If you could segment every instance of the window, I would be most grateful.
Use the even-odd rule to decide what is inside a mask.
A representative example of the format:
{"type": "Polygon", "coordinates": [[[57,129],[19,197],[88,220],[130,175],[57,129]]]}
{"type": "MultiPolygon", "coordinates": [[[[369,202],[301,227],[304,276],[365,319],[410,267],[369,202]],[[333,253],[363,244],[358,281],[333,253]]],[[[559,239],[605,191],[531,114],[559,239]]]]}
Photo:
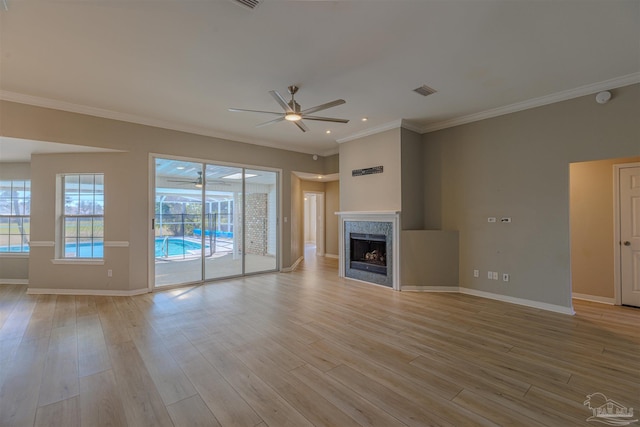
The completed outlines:
{"type": "Polygon", "coordinates": [[[104,230],[104,174],[70,174],[62,176],[62,191],[64,211],[62,216],[63,258],[103,258],[104,230]]]}
{"type": "Polygon", "coordinates": [[[30,220],[30,180],[2,180],[0,183],[0,253],[29,253],[30,220]]]}

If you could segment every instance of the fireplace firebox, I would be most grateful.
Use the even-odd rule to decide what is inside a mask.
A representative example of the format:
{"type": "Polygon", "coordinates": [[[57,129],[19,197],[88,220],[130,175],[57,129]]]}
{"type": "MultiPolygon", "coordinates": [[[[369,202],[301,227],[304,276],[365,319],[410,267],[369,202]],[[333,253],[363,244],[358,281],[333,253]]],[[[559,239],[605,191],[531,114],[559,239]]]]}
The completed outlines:
{"type": "Polygon", "coordinates": [[[386,238],[385,234],[349,233],[350,247],[350,254],[349,265],[351,269],[360,270],[382,275],[387,275],[387,259],[386,238]]]}
{"type": "Polygon", "coordinates": [[[398,249],[399,212],[341,212],[340,243],[340,276],[387,287],[399,290],[399,272],[398,249]]]}

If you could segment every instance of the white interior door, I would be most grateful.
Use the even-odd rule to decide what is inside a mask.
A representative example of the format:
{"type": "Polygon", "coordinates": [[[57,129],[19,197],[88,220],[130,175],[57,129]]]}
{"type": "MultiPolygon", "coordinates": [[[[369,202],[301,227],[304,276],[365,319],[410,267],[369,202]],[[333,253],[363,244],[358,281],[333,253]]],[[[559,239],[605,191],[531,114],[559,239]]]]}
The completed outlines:
{"type": "Polygon", "coordinates": [[[640,307],[640,167],[626,167],[620,169],[619,183],[620,189],[620,238],[621,242],[620,253],[621,304],[640,307]]]}

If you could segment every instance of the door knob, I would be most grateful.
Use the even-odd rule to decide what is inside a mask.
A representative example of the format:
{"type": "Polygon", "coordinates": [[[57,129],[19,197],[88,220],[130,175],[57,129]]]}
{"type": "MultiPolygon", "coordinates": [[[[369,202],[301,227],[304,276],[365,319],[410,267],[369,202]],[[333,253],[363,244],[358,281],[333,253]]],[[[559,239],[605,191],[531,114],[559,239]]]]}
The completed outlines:
{"type": "Polygon", "coordinates": [[[623,244],[626,246],[630,246],[631,244],[631,242],[629,241],[625,241],[623,244]]]}

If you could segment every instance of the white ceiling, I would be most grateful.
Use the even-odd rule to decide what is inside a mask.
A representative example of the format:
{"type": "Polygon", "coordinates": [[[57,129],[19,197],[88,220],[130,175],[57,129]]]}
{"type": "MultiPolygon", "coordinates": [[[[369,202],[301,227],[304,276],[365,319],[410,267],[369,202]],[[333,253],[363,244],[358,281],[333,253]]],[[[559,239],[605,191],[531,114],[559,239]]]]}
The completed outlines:
{"type": "Polygon", "coordinates": [[[640,81],[640,1],[439,0],[354,0],[350,1],[266,0],[252,11],[226,0],[110,1],[35,1],[7,0],[8,11],[0,7],[0,98],[17,101],[312,153],[328,154],[337,152],[337,142],[393,126],[404,120],[421,132],[640,81]],[[311,132],[304,133],[287,121],[256,128],[258,124],[273,118],[265,114],[228,112],[229,107],[275,111],[280,108],[267,91],[275,89],[284,95],[289,84],[300,85],[296,99],[304,109],[342,97],[347,102],[317,115],[351,119],[348,125],[306,121],[311,132]],[[425,84],[439,91],[425,98],[411,90],[425,84]]]}

